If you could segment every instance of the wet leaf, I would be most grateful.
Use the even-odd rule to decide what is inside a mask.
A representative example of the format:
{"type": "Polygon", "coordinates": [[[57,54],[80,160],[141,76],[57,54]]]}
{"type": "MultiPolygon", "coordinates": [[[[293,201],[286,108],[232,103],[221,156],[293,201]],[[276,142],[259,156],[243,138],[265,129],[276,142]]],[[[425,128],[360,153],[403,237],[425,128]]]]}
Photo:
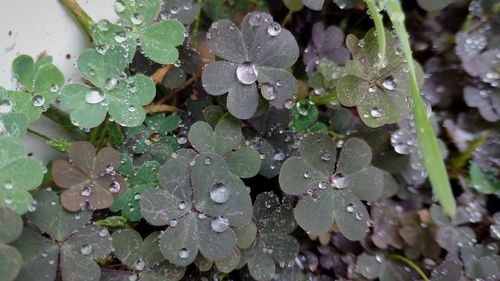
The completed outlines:
{"type": "Polygon", "coordinates": [[[143,124],[136,127],[126,128],[125,135],[127,139],[134,138],[134,144],[132,147],[133,152],[137,154],[141,154],[153,143],[163,143],[169,145],[174,150],[178,149],[179,145],[179,139],[174,136],[173,133],[182,124],[182,119],[177,115],[171,115],[155,114],[157,115],[147,116],[143,124]]]}

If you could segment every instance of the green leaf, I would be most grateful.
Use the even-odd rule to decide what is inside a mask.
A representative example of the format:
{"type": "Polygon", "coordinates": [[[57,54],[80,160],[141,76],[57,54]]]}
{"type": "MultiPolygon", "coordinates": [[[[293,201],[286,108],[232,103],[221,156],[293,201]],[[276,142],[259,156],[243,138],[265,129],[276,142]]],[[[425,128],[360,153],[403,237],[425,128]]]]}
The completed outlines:
{"type": "Polygon", "coordinates": [[[166,20],[156,24],[152,25],[144,30],[141,35],[140,38],[145,55],[155,62],[163,64],[171,64],[175,62],[179,56],[179,51],[174,47],[180,45],[184,42],[185,36],[184,38],[185,28],[178,20],[166,20]]]}
{"type": "Polygon", "coordinates": [[[32,198],[28,191],[34,189],[40,185],[43,179],[43,174],[41,162],[26,156],[26,151],[24,146],[17,138],[0,138],[0,187],[0,206],[6,206],[12,209],[18,213],[23,214],[27,212],[32,202],[32,198]]]}
{"type": "Polygon", "coordinates": [[[487,174],[481,171],[479,165],[474,162],[470,166],[470,173],[471,181],[475,189],[482,193],[487,194],[500,194],[500,182],[491,177],[487,174]]]}
{"type": "Polygon", "coordinates": [[[317,121],[318,117],[318,110],[316,106],[313,102],[298,102],[292,110],[292,115],[293,119],[292,128],[299,132],[303,132],[312,126],[317,121]]]}
{"type": "Polygon", "coordinates": [[[97,48],[104,49],[110,46],[119,45],[127,51],[127,61],[131,62],[134,57],[137,48],[135,38],[134,36],[131,36],[126,33],[126,29],[118,25],[111,23],[108,20],[104,19],[96,23],[96,28],[93,29],[92,33],[92,37],[97,47],[97,48]]]}
{"type": "Polygon", "coordinates": [[[248,147],[244,147],[234,152],[229,154],[226,159],[230,169],[231,173],[241,178],[250,178],[258,174],[261,165],[260,154],[253,149],[248,147]]]}
{"type": "Polygon", "coordinates": [[[7,114],[0,114],[0,137],[20,137],[26,134],[26,132],[28,125],[28,119],[25,114],[19,113],[11,113],[7,114]]]}
{"type": "Polygon", "coordinates": [[[130,26],[133,27],[142,27],[147,26],[156,19],[160,11],[160,0],[137,0],[133,2],[120,0],[115,1],[114,9],[116,14],[130,26]]]}
{"type": "Polygon", "coordinates": [[[2,276],[2,280],[11,281],[15,280],[22,267],[23,263],[23,258],[16,248],[5,244],[0,244],[0,259],[3,261],[0,265],[0,275],[2,276]]]}
{"type": "Polygon", "coordinates": [[[4,244],[9,243],[17,239],[21,235],[23,227],[23,222],[20,216],[12,210],[6,207],[0,207],[0,243],[4,244]]]}
{"type": "Polygon", "coordinates": [[[142,154],[146,150],[151,143],[163,143],[169,145],[173,150],[177,150],[179,147],[178,139],[173,136],[172,132],[178,128],[182,124],[182,119],[177,115],[169,115],[157,114],[155,115],[146,117],[144,124],[137,127],[126,128],[125,132],[127,139],[134,138],[134,144],[132,147],[133,153],[142,154]]]}

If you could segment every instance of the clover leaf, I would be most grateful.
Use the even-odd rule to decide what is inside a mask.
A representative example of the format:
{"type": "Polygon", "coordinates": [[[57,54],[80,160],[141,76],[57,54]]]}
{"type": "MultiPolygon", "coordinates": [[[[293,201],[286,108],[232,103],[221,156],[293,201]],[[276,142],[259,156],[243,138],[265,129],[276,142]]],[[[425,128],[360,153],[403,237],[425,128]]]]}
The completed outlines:
{"type": "Polygon", "coordinates": [[[134,230],[130,229],[117,230],[112,234],[114,250],[114,255],[128,267],[134,271],[134,273],[128,272],[130,279],[137,278],[134,280],[149,281],[172,280],[179,280],[184,276],[185,268],[172,265],[163,257],[158,246],[160,232],[154,232],[149,235],[143,240],[140,234],[134,230]]]}
{"type": "Polygon", "coordinates": [[[36,121],[40,115],[60,94],[60,90],[64,84],[64,76],[60,70],[54,65],[52,63],[52,56],[43,56],[35,61],[29,55],[20,55],[12,62],[12,70],[23,93],[30,96],[31,103],[24,106],[29,106],[31,113],[26,115],[30,118],[30,123],[36,121]]]}
{"type": "Polygon", "coordinates": [[[464,100],[468,106],[472,107],[476,107],[481,115],[484,119],[490,122],[496,122],[500,120],[500,89],[496,88],[482,87],[466,86],[463,91],[464,91],[464,100]]]}
{"type": "Polygon", "coordinates": [[[271,192],[265,192],[258,195],[254,204],[254,220],[258,229],[256,238],[252,245],[249,249],[244,251],[243,259],[243,264],[247,264],[251,276],[257,280],[271,280],[275,274],[276,270],[275,263],[278,263],[281,268],[293,264],[299,250],[299,245],[297,239],[289,234],[295,229],[296,224],[293,218],[293,209],[289,206],[280,204],[278,196],[271,192]]]}
{"type": "Polygon", "coordinates": [[[23,136],[26,132],[28,126],[29,120],[27,116],[24,112],[18,112],[19,109],[24,110],[26,107],[22,105],[29,105],[31,98],[24,93],[12,91],[8,91],[0,86],[0,137],[18,137],[23,136]]]}
{"type": "Polygon", "coordinates": [[[194,22],[199,13],[200,9],[199,5],[198,5],[197,1],[189,0],[171,0],[169,1],[163,1],[162,12],[160,15],[162,19],[176,19],[185,25],[189,25],[194,22]]]}
{"type": "Polygon", "coordinates": [[[173,64],[178,58],[178,52],[176,48],[184,42],[184,38],[185,29],[182,23],[174,19],[164,20],[154,23],[160,13],[161,5],[160,0],[137,0],[131,1],[117,0],[114,4],[114,9],[116,13],[124,22],[124,27],[117,26],[106,21],[102,21],[98,23],[93,31],[93,37],[97,45],[114,46],[120,46],[127,50],[126,57],[128,62],[132,61],[137,45],[140,45],[146,56],[155,62],[162,64],[173,64]]]}
{"type": "Polygon", "coordinates": [[[441,252],[441,249],[435,239],[436,228],[429,219],[429,215],[421,215],[427,213],[423,212],[421,213],[413,212],[408,212],[401,217],[401,228],[399,229],[399,233],[403,240],[408,245],[405,248],[405,256],[411,259],[417,259],[422,256],[431,259],[436,260],[439,256],[441,252]]]}
{"type": "Polygon", "coordinates": [[[377,278],[381,281],[411,280],[415,280],[415,275],[412,271],[408,271],[404,270],[402,265],[397,265],[394,261],[390,260],[379,254],[373,256],[365,253],[357,257],[356,266],[356,271],[360,273],[364,277],[372,280],[377,278]]]}
{"type": "Polygon", "coordinates": [[[188,74],[191,75],[195,75],[201,62],[201,58],[199,53],[193,50],[183,48],[179,51],[179,60],[175,61],[174,68],[171,68],[162,81],[162,85],[170,89],[177,88],[183,86],[186,80],[188,74]]]}
{"type": "Polygon", "coordinates": [[[129,138],[136,136],[140,137],[135,139],[136,143],[133,147],[134,153],[143,154],[147,147],[153,143],[163,143],[167,144],[175,150],[179,146],[177,138],[171,134],[175,130],[181,125],[182,119],[177,115],[168,115],[158,114],[156,115],[148,116],[142,125],[135,127],[126,128],[125,133],[126,137],[129,138]]]}
{"type": "MultiPolygon", "coordinates": [[[[364,123],[370,127],[378,127],[384,124],[393,123],[397,122],[401,116],[408,116],[410,112],[410,108],[408,103],[409,93],[409,80],[404,60],[397,48],[393,38],[387,30],[386,56],[381,64],[376,42],[375,30],[373,29],[367,32],[363,39],[358,39],[353,35],[347,35],[346,44],[354,59],[348,61],[344,69],[346,74],[337,81],[337,91],[338,99],[342,105],[351,107],[356,106],[359,114],[364,123]]],[[[419,87],[423,82],[423,76],[421,68],[417,66],[417,74],[419,78],[419,87]]]]}
{"type": "Polygon", "coordinates": [[[393,201],[385,200],[379,200],[373,204],[370,210],[373,221],[373,232],[371,236],[371,240],[379,249],[386,249],[391,246],[397,249],[402,249],[404,244],[403,240],[399,234],[400,225],[399,218],[402,214],[403,209],[402,206],[393,201]]]}
{"type": "Polygon", "coordinates": [[[261,163],[259,153],[253,149],[248,147],[240,147],[243,137],[241,130],[240,122],[232,118],[224,118],[217,123],[214,129],[207,123],[199,121],[192,125],[188,134],[189,140],[194,149],[201,153],[214,153],[224,158],[229,166],[230,172],[241,178],[250,178],[256,175],[259,171],[261,163]]]}
{"type": "Polygon", "coordinates": [[[310,101],[304,101],[302,102],[297,102],[295,106],[292,110],[292,118],[291,128],[298,132],[306,132],[304,131],[313,132],[328,132],[328,128],[324,123],[318,122],[318,118],[319,112],[317,107],[315,103],[310,101]]]}
{"type": "Polygon", "coordinates": [[[0,276],[6,281],[11,281],[15,280],[23,265],[23,258],[16,248],[9,245],[8,244],[18,239],[22,232],[23,226],[23,222],[20,216],[9,208],[3,207],[0,206],[0,260],[3,260],[0,264],[0,276]]]}
{"type": "Polygon", "coordinates": [[[324,25],[320,22],[313,24],[312,31],[312,37],[305,50],[303,56],[303,61],[306,66],[306,72],[310,73],[316,69],[316,66],[321,59],[327,59],[338,65],[344,65],[346,61],[350,58],[350,52],[342,45],[344,41],[345,35],[343,31],[338,27],[332,25],[325,29],[324,25]]]}
{"type": "Polygon", "coordinates": [[[32,196],[28,191],[36,188],[42,183],[43,177],[43,172],[41,163],[34,159],[27,157],[25,147],[20,140],[16,138],[5,137],[0,139],[0,206],[6,206],[21,214],[27,213],[32,203],[32,196]]]}
{"type": "Polygon", "coordinates": [[[126,191],[122,194],[117,196],[113,204],[109,209],[114,212],[121,211],[121,214],[129,220],[133,222],[142,219],[142,215],[140,209],[140,200],[144,191],[158,187],[158,171],[160,164],[154,161],[148,161],[137,167],[132,167],[133,171],[130,172],[127,181],[128,186],[126,191]]]}
{"type": "Polygon", "coordinates": [[[112,46],[102,51],[94,49],[87,49],[77,58],[77,68],[87,80],[93,83],[94,87],[79,83],[68,84],[62,89],[61,98],[62,106],[70,110],[70,117],[74,124],[86,128],[95,127],[102,123],[108,111],[112,119],[121,125],[128,127],[139,126],[145,120],[145,112],[142,106],[151,102],[155,95],[155,87],[153,82],[150,78],[140,74],[128,77],[123,72],[127,63],[124,48],[117,46],[112,46]]]}
{"type": "Polygon", "coordinates": [[[90,142],[82,141],[80,142],[74,142],[70,147],[68,153],[69,161],[63,160],[58,160],[53,163],[52,168],[52,174],[54,182],[60,187],[66,190],[61,195],[61,204],[68,210],[74,212],[86,207],[87,202],[91,209],[105,209],[112,205],[114,200],[113,195],[121,194],[125,192],[127,186],[122,176],[116,173],[115,169],[117,169],[120,163],[120,154],[115,150],[109,147],[102,148],[97,154],[93,145],[90,142]]]}
{"type": "Polygon", "coordinates": [[[146,190],[143,194],[140,202],[142,215],[150,224],[158,226],[169,225],[160,237],[160,249],[163,255],[172,263],[179,266],[186,266],[192,263],[199,252],[205,258],[210,261],[218,261],[228,256],[236,243],[236,237],[233,227],[240,225],[245,225],[251,221],[252,207],[249,190],[240,179],[231,174],[227,162],[213,153],[196,154],[193,150],[182,149],[177,152],[175,157],[166,162],[160,169],[159,174],[161,189],[146,190]]]}
{"type": "Polygon", "coordinates": [[[383,173],[377,168],[370,165],[372,157],[371,149],[366,142],[357,138],[351,138],[345,142],[337,161],[337,147],[335,142],[325,134],[307,135],[302,139],[299,148],[301,157],[292,157],[286,160],[281,169],[279,177],[279,182],[282,190],[287,194],[299,196],[299,202],[294,210],[294,215],[297,222],[302,228],[312,234],[317,235],[323,234],[329,231],[335,221],[343,235],[350,240],[359,240],[363,238],[368,228],[367,223],[369,216],[367,211],[361,200],[371,201],[376,199],[383,193],[383,173]]]}
{"type": "Polygon", "coordinates": [[[293,65],[299,56],[299,50],[295,39],[289,31],[282,28],[269,14],[258,12],[252,12],[245,16],[242,22],[240,32],[235,24],[227,20],[221,20],[213,23],[208,32],[207,37],[209,50],[222,60],[206,65],[202,75],[203,88],[211,95],[217,96],[228,93],[226,104],[229,112],[238,119],[248,119],[256,113],[260,98],[258,94],[257,83],[258,83],[262,97],[273,106],[279,109],[284,108],[290,109],[294,103],[294,97],[297,91],[296,81],[293,75],[284,69],[293,65]]]}
{"type": "Polygon", "coordinates": [[[44,281],[52,281],[59,277],[64,281],[100,281],[100,269],[95,260],[104,258],[111,252],[112,246],[111,237],[107,229],[94,225],[87,225],[91,217],[91,211],[85,210],[75,213],[67,212],[60,204],[57,194],[48,190],[34,192],[34,197],[37,202],[37,207],[35,211],[28,214],[28,220],[33,227],[25,228],[20,238],[13,244],[20,252],[26,262],[16,280],[23,281],[39,280],[44,281]]]}

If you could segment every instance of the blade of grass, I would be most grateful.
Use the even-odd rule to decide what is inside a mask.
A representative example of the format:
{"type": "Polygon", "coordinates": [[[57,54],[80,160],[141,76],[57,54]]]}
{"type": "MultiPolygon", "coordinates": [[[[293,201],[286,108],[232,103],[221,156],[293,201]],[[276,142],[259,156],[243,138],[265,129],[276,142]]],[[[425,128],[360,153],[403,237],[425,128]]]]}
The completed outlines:
{"type": "Polygon", "coordinates": [[[452,191],[448,175],[435,134],[429,120],[419,91],[411,48],[409,41],[409,37],[404,24],[405,17],[399,0],[384,0],[385,8],[389,16],[401,45],[408,67],[410,78],[410,88],[417,136],[423,156],[423,160],[431,182],[433,190],[445,212],[450,216],[454,215],[456,211],[456,203],[452,191]]]}
{"type": "Polygon", "coordinates": [[[371,18],[373,19],[376,30],[378,48],[379,50],[379,55],[380,61],[379,66],[382,67],[384,66],[385,54],[386,47],[385,30],[382,19],[384,17],[380,14],[379,10],[376,5],[375,0],[365,0],[365,2],[368,8],[371,13],[371,18]]]}

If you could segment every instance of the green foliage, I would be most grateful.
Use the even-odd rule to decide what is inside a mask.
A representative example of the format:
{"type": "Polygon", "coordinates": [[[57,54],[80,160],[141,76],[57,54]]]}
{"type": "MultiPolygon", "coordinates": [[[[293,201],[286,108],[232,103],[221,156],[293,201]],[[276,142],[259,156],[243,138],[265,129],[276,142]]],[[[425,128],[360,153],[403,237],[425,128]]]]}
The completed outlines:
{"type": "Polygon", "coordinates": [[[79,83],[71,83],[64,87],[61,94],[61,105],[71,111],[70,116],[75,125],[85,128],[91,128],[96,127],[103,122],[108,112],[113,120],[122,126],[131,127],[140,125],[145,120],[145,112],[142,106],[151,102],[155,95],[155,87],[151,79],[141,74],[127,77],[123,72],[127,63],[124,48],[117,46],[112,46],[103,50],[95,49],[87,49],[78,57],[77,64],[78,69],[86,79],[93,83],[95,87],[79,83]]]}
{"type": "Polygon", "coordinates": [[[114,199],[112,196],[122,194],[126,191],[127,185],[122,176],[116,173],[115,169],[120,165],[120,156],[117,151],[109,147],[103,148],[97,154],[93,145],[88,142],[74,142],[68,150],[69,161],[63,160],[58,160],[53,163],[52,170],[53,180],[57,185],[65,190],[61,195],[61,204],[68,210],[75,212],[86,207],[87,203],[91,209],[104,209],[112,206],[114,199]]]}
{"type": "Polygon", "coordinates": [[[125,135],[128,139],[134,137],[136,144],[133,148],[134,153],[143,154],[147,147],[153,143],[165,143],[175,150],[179,148],[178,139],[173,134],[173,132],[180,127],[182,120],[178,115],[170,115],[166,116],[161,114],[149,116],[145,119],[144,124],[135,127],[127,128],[125,131],[125,135]]]}
{"type": "Polygon", "coordinates": [[[357,257],[356,269],[361,275],[369,279],[377,279],[381,281],[414,280],[415,276],[412,273],[405,270],[402,265],[398,265],[393,261],[379,254],[374,256],[367,254],[363,254],[357,257]]]}
{"type": "Polygon", "coordinates": [[[285,193],[300,196],[300,200],[294,211],[295,218],[300,226],[311,234],[323,234],[330,230],[333,224],[334,220],[342,233],[347,238],[351,240],[359,240],[364,237],[367,227],[369,216],[365,207],[361,200],[374,201],[383,193],[383,175],[380,170],[370,165],[372,157],[371,149],[363,140],[356,138],[349,139],[345,142],[337,160],[337,148],[335,142],[326,135],[322,134],[305,136],[300,143],[300,157],[290,157],[282,166],[279,177],[280,186],[285,193]]]}
{"type": "Polygon", "coordinates": [[[42,183],[43,177],[42,165],[36,160],[26,156],[26,149],[18,138],[0,138],[0,206],[7,206],[20,214],[24,214],[29,210],[33,200],[31,195],[28,191],[36,188],[42,183]]]}
{"type": "Polygon", "coordinates": [[[0,88],[0,137],[19,137],[25,134],[28,126],[29,120],[26,114],[22,113],[17,111],[26,108],[22,105],[27,105],[30,101],[29,96],[23,93],[19,92],[8,91],[1,87],[0,88]]]}
{"type": "Polygon", "coordinates": [[[100,269],[95,260],[104,258],[111,252],[112,246],[111,238],[107,229],[93,225],[87,225],[92,214],[86,210],[75,213],[66,212],[60,204],[57,194],[51,191],[46,190],[35,192],[34,197],[37,202],[37,209],[28,215],[28,219],[33,227],[25,228],[20,238],[13,244],[19,251],[26,262],[16,280],[25,281],[32,280],[51,281],[56,280],[59,268],[63,281],[100,280],[100,269]],[[39,233],[36,228],[47,234],[47,237],[39,233]]]}
{"type": "Polygon", "coordinates": [[[236,243],[236,236],[233,227],[250,223],[252,211],[249,191],[240,179],[231,174],[228,166],[223,159],[212,153],[204,153],[197,155],[193,150],[179,150],[175,157],[166,162],[160,169],[159,173],[160,189],[149,190],[143,193],[140,203],[142,215],[151,225],[170,225],[160,237],[160,249],[164,257],[174,264],[180,266],[190,265],[195,259],[198,252],[210,261],[217,261],[225,258],[236,243]]]}
{"type": "Polygon", "coordinates": [[[12,281],[16,279],[16,277],[21,269],[23,262],[23,258],[16,248],[8,245],[19,238],[22,232],[23,226],[23,222],[20,216],[10,209],[5,207],[0,207],[0,257],[2,261],[0,265],[0,274],[5,281],[12,281]]]}
{"type": "Polygon", "coordinates": [[[215,21],[223,19],[237,19],[238,17],[242,17],[246,14],[254,10],[266,12],[269,10],[269,6],[267,2],[263,0],[204,0],[203,10],[211,20],[215,21]]]}
{"type": "Polygon", "coordinates": [[[500,181],[497,180],[490,174],[482,172],[478,164],[473,162],[470,166],[470,174],[471,182],[476,190],[482,193],[487,194],[500,194],[500,181]]]}
{"type": "Polygon", "coordinates": [[[304,131],[313,132],[322,132],[327,133],[328,129],[326,125],[322,123],[317,121],[319,113],[316,104],[310,101],[305,102],[297,102],[295,106],[292,110],[292,121],[291,128],[298,132],[306,132],[304,131]]]}

